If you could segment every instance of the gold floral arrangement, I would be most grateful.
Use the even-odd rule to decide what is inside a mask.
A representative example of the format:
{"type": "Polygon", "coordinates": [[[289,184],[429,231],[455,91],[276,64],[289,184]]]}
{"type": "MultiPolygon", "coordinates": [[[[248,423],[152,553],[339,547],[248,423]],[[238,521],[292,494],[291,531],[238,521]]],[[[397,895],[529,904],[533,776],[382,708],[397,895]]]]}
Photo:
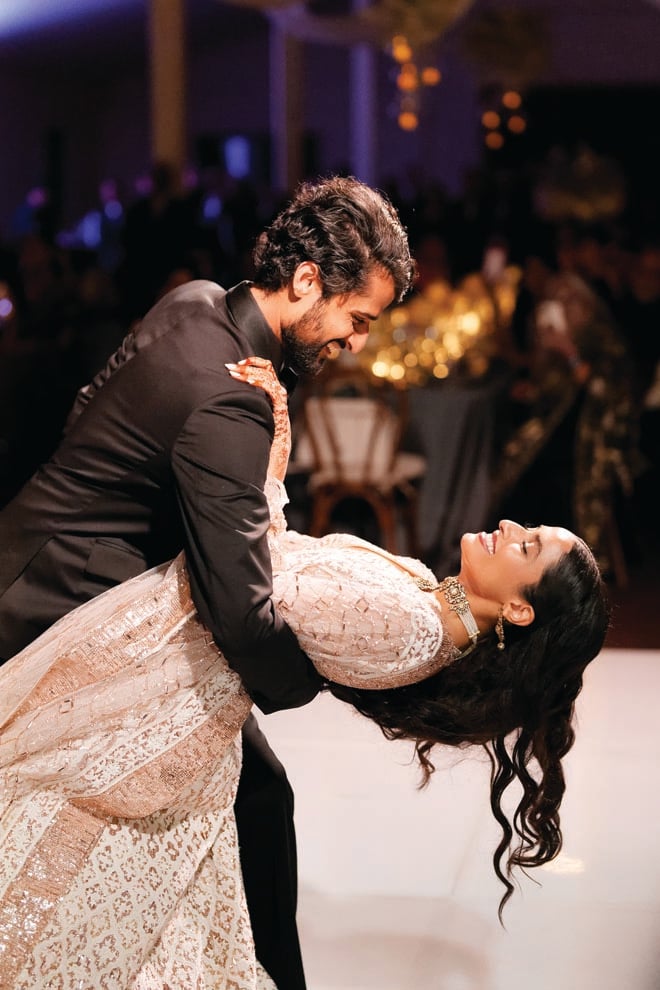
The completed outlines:
{"type": "Polygon", "coordinates": [[[327,41],[348,43],[369,42],[383,48],[387,48],[395,35],[403,35],[413,48],[427,45],[438,39],[452,23],[470,7],[475,0],[376,0],[347,14],[317,13],[299,0],[229,0],[236,6],[249,7],[278,18],[283,15],[282,24],[291,28],[294,34],[307,35],[313,40],[322,41],[324,36],[327,41]]]}
{"type": "Polygon", "coordinates": [[[508,88],[524,88],[539,77],[547,68],[550,60],[550,45],[549,34],[544,16],[540,12],[511,7],[499,6],[486,9],[468,20],[462,33],[462,42],[465,55],[473,64],[484,83],[495,83],[508,88]]]}
{"type": "Polygon", "coordinates": [[[582,146],[574,156],[558,149],[553,152],[541,174],[535,193],[536,212],[549,221],[574,220],[590,222],[618,217],[624,211],[627,200],[627,191],[625,179],[619,165],[611,159],[599,156],[587,146],[582,146]]]}
{"type": "Polygon", "coordinates": [[[497,151],[526,130],[527,122],[524,104],[524,90],[547,70],[550,60],[550,42],[545,17],[541,12],[503,6],[486,9],[468,20],[461,35],[463,52],[475,69],[481,83],[482,121],[484,144],[492,151],[497,151]]]}
{"type": "Polygon", "coordinates": [[[372,325],[367,344],[357,360],[376,378],[387,380],[401,387],[418,386],[454,376],[469,380],[478,380],[486,375],[499,351],[499,330],[511,320],[521,270],[511,265],[506,268],[497,283],[489,284],[479,272],[466,276],[455,288],[447,281],[437,281],[401,304],[389,309],[372,325]]]}
{"type": "Polygon", "coordinates": [[[393,36],[404,36],[413,49],[423,47],[437,40],[472,4],[475,0],[378,0],[360,11],[359,15],[366,23],[371,25],[375,34],[388,43],[393,36]]]}

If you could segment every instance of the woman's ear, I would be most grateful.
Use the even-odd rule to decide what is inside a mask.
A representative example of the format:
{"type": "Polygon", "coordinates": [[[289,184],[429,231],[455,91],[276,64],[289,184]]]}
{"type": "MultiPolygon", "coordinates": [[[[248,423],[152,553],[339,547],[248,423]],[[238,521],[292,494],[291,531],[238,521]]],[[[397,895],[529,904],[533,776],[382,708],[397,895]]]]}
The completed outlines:
{"type": "Polygon", "coordinates": [[[535,615],[534,609],[528,602],[523,599],[515,599],[508,602],[503,605],[503,618],[509,623],[523,627],[529,625],[534,621],[535,615]]]}

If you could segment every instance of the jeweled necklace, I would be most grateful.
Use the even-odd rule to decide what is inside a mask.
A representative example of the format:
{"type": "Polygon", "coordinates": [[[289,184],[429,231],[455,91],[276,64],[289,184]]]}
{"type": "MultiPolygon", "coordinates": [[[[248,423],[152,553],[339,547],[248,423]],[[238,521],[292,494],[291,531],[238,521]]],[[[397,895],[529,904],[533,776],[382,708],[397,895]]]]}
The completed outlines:
{"type": "Polygon", "coordinates": [[[424,591],[441,591],[450,610],[456,613],[460,619],[467,633],[472,645],[476,644],[480,631],[470,609],[469,603],[463,586],[456,577],[445,577],[442,582],[436,583],[429,579],[422,577],[414,577],[413,579],[419,588],[424,591]]]}

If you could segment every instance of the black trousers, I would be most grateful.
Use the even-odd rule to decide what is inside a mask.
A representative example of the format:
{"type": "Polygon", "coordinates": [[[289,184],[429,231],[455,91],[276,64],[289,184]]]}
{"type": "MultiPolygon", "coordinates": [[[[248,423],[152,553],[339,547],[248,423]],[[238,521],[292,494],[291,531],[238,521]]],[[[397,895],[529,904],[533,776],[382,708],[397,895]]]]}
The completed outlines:
{"type": "Polygon", "coordinates": [[[297,895],[297,857],[293,817],[294,796],[283,767],[271,749],[254,716],[250,715],[243,729],[243,764],[235,805],[235,811],[244,884],[258,960],[277,985],[278,990],[305,990],[305,980],[296,921],[297,895]]]}

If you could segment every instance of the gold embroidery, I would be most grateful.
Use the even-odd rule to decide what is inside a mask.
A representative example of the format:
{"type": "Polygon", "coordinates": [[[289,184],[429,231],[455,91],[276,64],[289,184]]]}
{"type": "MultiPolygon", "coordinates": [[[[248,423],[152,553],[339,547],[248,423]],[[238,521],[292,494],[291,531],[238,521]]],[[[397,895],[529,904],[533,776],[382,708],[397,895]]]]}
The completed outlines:
{"type": "Polygon", "coordinates": [[[101,794],[73,800],[76,805],[100,816],[139,819],[176,804],[182,791],[187,787],[192,776],[199,777],[221,759],[228,746],[240,730],[250,710],[251,702],[245,691],[240,691],[217,713],[191,733],[182,741],[101,794]]]}
{"type": "Polygon", "coordinates": [[[80,870],[103,830],[105,824],[84,810],[67,805],[60,810],[31,853],[23,867],[13,878],[0,902],[0,987],[10,987],[37,942],[58,900],[80,870]]]}
{"type": "MultiPolygon", "coordinates": [[[[139,600],[138,606],[130,599],[121,607],[114,610],[111,617],[104,616],[102,621],[87,630],[85,639],[68,648],[63,656],[55,656],[48,670],[14,714],[14,719],[29,711],[33,711],[59,698],[66,699],[77,690],[122,670],[128,662],[139,664],[142,658],[164,645],[177,631],[185,620],[196,614],[184,566],[178,567],[169,578],[165,577],[151,596],[139,600]]],[[[86,606],[76,612],[82,627],[86,606]]],[[[132,582],[126,582],[124,589],[128,588],[132,582]]],[[[97,599],[91,604],[99,605],[97,599]]]]}

